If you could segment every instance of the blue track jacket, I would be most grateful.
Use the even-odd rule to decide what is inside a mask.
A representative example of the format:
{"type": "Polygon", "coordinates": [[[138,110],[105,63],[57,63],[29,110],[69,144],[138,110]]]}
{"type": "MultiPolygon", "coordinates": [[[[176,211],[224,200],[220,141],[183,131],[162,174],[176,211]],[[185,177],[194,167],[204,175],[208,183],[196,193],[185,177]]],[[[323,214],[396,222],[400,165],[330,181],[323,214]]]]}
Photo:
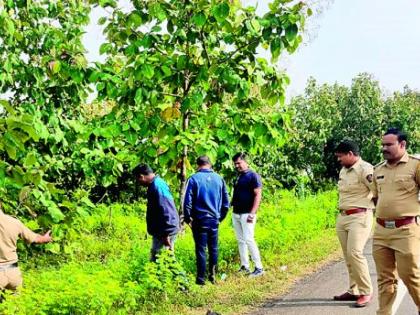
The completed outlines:
{"type": "Polygon", "coordinates": [[[149,186],[147,192],[147,210],[146,214],[147,230],[150,235],[157,237],[163,237],[176,234],[179,229],[179,218],[174,201],[168,186],[164,180],[157,176],[153,180],[153,181],[149,186]]]}
{"type": "Polygon", "coordinates": [[[190,223],[192,218],[195,223],[203,223],[211,221],[221,222],[226,217],[229,207],[229,199],[226,185],[221,176],[217,174],[211,169],[201,169],[189,178],[187,185],[183,207],[184,213],[184,219],[186,223],[190,223]]]}

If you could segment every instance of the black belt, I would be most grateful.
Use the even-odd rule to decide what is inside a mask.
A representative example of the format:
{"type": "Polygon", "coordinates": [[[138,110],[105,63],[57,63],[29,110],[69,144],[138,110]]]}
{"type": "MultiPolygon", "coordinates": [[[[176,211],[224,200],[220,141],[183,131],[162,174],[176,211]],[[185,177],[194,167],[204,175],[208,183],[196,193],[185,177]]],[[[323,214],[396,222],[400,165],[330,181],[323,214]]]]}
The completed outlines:
{"type": "Polygon", "coordinates": [[[4,270],[13,268],[17,268],[18,267],[18,263],[16,261],[15,263],[4,265],[0,265],[0,270],[4,270]]]}

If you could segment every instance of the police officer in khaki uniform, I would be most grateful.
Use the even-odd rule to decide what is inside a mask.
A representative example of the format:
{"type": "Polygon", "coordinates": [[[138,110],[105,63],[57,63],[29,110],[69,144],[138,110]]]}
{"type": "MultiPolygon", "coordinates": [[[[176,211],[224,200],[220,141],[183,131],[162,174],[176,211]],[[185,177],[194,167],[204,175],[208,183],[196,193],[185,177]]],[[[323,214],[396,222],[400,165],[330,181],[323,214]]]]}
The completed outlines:
{"type": "Polygon", "coordinates": [[[18,264],[18,259],[16,247],[17,240],[19,237],[30,243],[47,243],[52,241],[50,231],[43,235],[36,234],[29,229],[21,222],[17,219],[3,213],[0,207],[0,290],[8,289],[15,290],[22,284],[22,276],[18,264]]]}
{"type": "Polygon", "coordinates": [[[373,209],[372,192],[373,165],[363,161],[359,154],[359,148],[357,144],[349,140],[345,140],[340,143],[335,150],[335,154],[342,167],[339,176],[339,207],[340,213],[337,218],[336,227],[337,234],[342,248],[348,271],[349,277],[349,287],[348,291],[338,296],[334,296],[334,300],[345,301],[355,301],[355,307],[364,307],[372,300],[372,286],[367,261],[363,253],[365,245],[370,235],[372,226],[373,218],[372,207],[373,209]]]}
{"type": "Polygon", "coordinates": [[[374,175],[374,187],[373,191],[376,202],[376,225],[373,238],[373,255],[377,271],[379,295],[379,304],[378,315],[391,315],[393,303],[397,294],[397,275],[401,278],[418,308],[420,311],[420,223],[418,219],[420,214],[419,190],[420,182],[420,159],[408,155],[406,151],[407,143],[407,136],[401,131],[395,128],[389,128],[382,138],[382,149],[385,161],[375,166],[374,175]]]}

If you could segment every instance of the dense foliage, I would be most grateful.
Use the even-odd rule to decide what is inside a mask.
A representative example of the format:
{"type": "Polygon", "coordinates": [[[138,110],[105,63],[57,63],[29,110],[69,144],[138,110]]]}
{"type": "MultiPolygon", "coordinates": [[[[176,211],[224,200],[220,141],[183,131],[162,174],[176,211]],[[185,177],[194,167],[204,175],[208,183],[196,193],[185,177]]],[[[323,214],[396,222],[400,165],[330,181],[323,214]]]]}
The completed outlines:
{"type": "MultiPolygon", "coordinates": [[[[254,7],[243,8],[240,1],[208,1],[173,0],[169,1],[133,1],[133,10],[114,9],[109,20],[102,19],[108,41],[101,46],[100,51],[107,56],[105,64],[91,75],[91,81],[95,82],[101,99],[115,98],[117,105],[112,115],[118,117],[114,124],[115,129],[127,146],[131,146],[141,160],[150,162],[170,178],[181,179],[180,193],[183,189],[187,175],[192,169],[191,165],[197,156],[206,154],[223,168],[227,168],[230,158],[239,150],[246,150],[252,153],[261,153],[284,143],[285,134],[282,110],[288,77],[277,69],[275,63],[283,51],[294,52],[302,40],[300,31],[303,26],[305,5],[302,1],[291,6],[291,1],[274,1],[270,6],[270,11],[262,16],[258,16],[254,7]],[[272,57],[271,62],[256,51],[266,50],[272,57]]],[[[107,1],[106,5],[111,6],[113,1],[107,1]]]]}
{"type": "Polygon", "coordinates": [[[183,185],[197,154],[207,154],[218,163],[217,168],[227,175],[233,173],[229,158],[238,150],[243,149],[255,153],[280,146],[285,140],[283,109],[284,91],[289,79],[274,64],[283,51],[293,52],[302,40],[300,35],[304,22],[304,16],[311,13],[302,2],[296,4],[292,0],[273,1],[267,14],[259,17],[253,8],[242,8],[240,1],[132,1],[129,11],[119,9],[116,1],[0,1],[0,97],[0,196],[5,212],[36,219],[39,226],[44,227],[59,224],[54,231],[59,238],[73,226],[77,217],[88,215],[94,208],[92,202],[122,200],[129,201],[138,196],[129,171],[141,161],[150,163],[175,187],[183,185]],[[103,63],[87,64],[81,39],[89,18],[90,7],[100,5],[108,10],[109,16],[101,18],[108,39],[99,50],[107,57],[103,63]],[[257,50],[268,50],[272,61],[257,56],[257,50]],[[87,97],[93,94],[98,96],[91,104],[86,104],[87,97]]]}
{"type": "Polygon", "coordinates": [[[378,82],[370,74],[361,74],[353,80],[352,85],[348,87],[337,84],[332,85],[326,84],[318,85],[314,78],[309,80],[304,94],[292,99],[289,108],[291,112],[292,122],[287,143],[284,147],[279,149],[280,158],[267,165],[272,168],[269,172],[279,179],[286,187],[296,185],[303,181],[314,188],[320,188],[330,179],[336,179],[339,167],[334,156],[334,149],[338,142],[346,138],[354,139],[360,145],[362,157],[373,164],[379,163],[382,159],[380,143],[381,137],[386,129],[393,126],[403,128],[409,135],[409,151],[414,154],[420,152],[420,125],[416,121],[420,114],[420,94],[406,87],[403,92],[397,92],[388,96],[384,95],[378,82]]]}

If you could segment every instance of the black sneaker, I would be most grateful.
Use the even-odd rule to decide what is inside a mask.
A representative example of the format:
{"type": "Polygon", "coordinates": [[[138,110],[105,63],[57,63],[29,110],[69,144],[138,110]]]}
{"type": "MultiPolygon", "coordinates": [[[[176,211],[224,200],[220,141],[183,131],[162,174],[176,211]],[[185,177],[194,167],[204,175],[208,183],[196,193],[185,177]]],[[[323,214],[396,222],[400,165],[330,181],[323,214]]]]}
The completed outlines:
{"type": "Polygon", "coordinates": [[[263,275],[264,274],[264,270],[261,268],[255,268],[255,269],[251,274],[250,272],[249,277],[258,277],[263,275]]]}
{"type": "Polygon", "coordinates": [[[200,279],[196,279],[196,284],[202,286],[206,285],[205,284],[205,281],[200,279]]]}
{"type": "Polygon", "coordinates": [[[241,266],[239,270],[237,271],[240,273],[250,274],[251,273],[249,269],[250,268],[244,267],[246,266],[241,266]]]}

